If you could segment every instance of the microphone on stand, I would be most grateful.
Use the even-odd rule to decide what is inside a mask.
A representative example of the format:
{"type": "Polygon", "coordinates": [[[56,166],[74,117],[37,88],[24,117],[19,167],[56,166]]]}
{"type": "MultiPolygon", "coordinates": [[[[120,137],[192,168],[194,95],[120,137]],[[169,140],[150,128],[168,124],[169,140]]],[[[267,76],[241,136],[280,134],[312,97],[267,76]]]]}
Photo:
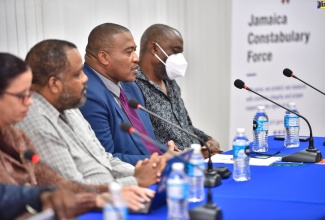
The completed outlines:
{"type": "MultiPolygon", "coordinates": [[[[117,214],[120,219],[122,217],[121,214],[118,209],[114,203],[109,197],[102,195],[100,191],[96,189],[86,185],[73,180],[69,180],[72,182],[82,188],[86,192],[91,193],[98,196],[104,201],[112,206],[112,208],[117,214]]],[[[25,159],[29,160],[34,164],[44,164],[40,159],[39,155],[32,150],[30,149],[28,149],[24,151],[23,155],[25,159]]]]}
{"type": "MultiPolygon", "coordinates": [[[[193,209],[189,211],[191,219],[199,219],[212,220],[221,219],[222,215],[222,212],[220,208],[213,203],[212,198],[211,186],[209,186],[208,189],[207,203],[204,205],[193,209]]],[[[180,157],[174,152],[170,150],[164,145],[141,133],[133,127],[129,123],[125,122],[122,122],[120,126],[121,130],[128,133],[132,134],[133,133],[146,140],[155,145],[162,150],[166,151],[173,155],[175,157],[179,159],[184,163],[195,167],[206,173],[202,168],[185,160],[183,159],[185,158],[180,157]]],[[[218,184],[218,185],[221,184],[221,178],[219,174],[217,174],[218,184]]],[[[207,175],[204,176],[207,177],[207,175]]],[[[210,178],[209,175],[208,178],[210,178]]]]}
{"type": "Polygon", "coordinates": [[[208,187],[213,187],[219,185],[218,181],[219,175],[218,170],[222,176],[226,178],[229,177],[230,173],[227,169],[223,168],[225,167],[213,169],[213,164],[211,158],[211,152],[208,146],[206,146],[205,141],[200,138],[196,135],[192,133],[191,133],[175,124],[165,119],[140,105],[140,104],[137,100],[133,99],[132,99],[128,101],[128,105],[132,108],[136,109],[140,109],[148,113],[149,114],[154,116],[180,130],[192,137],[200,141],[201,144],[205,145],[208,151],[209,156],[208,161],[208,167],[206,171],[205,172],[205,186],[208,187]]]}
{"type": "MultiPolygon", "coordinates": [[[[102,195],[102,192],[94,188],[78,182],[74,180],[68,180],[70,181],[82,188],[85,192],[88,192],[97,195],[107,203],[108,203],[113,206],[112,207],[112,208],[117,211],[117,206],[116,208],[112,200],[108,197],[102,195]]],[[[34,164],[44,164],[40,159],[39,155],[32,150],[30,149],[28,149],[24,151],[23,156],[25,159],[29,160],[34,164]]],[[[109,193],[109,188],[108,191],[109,193]]]]}
{"type": "Polygon", "coordinates": [[[235,87],[239,89],[243,89],[243,88],[254,93],[259,96],[269,101],[286,110],[300,117],[305,120],[309,128],[310,132],[309,144],[308,148],[291,155],[282,158],[282,161],[289,162],[314,162],[312,163],[319,162],[322,158],[322,154],[318,150],[318,149],[314,147],[314,143],[311,126],[310,125],[307,119],[301,115],[271,100],[247,87],[243,81],[237,78],[234,82],[235,87]]]}
{"type": "Polygon", "coordinates": [[[157,146],[160,150],[167,151],[173,156],[179,159],[184,163],[195,167],[204,172],[205,172],[201,167],[191,163],[185,160],[176,153],[175,152],[170,150],[164,145],[156,141],[135,129],[130,123],[126,122],[121,122],[120,128],[121,130],[130,134],[135,134],[140,137],[153,144],[157,146]]]}
{"type": "MultiPolygon", "coordinates": [[[[26,149],[23,154],[24,158],[31,161],[32,163],[36,165],[37,164],[42,164],[47,166],[45,163],[40,160],[40,156],[32,150],[30,149],[26,149]]],[[[101,195],[99,194],[103,193],[96,189],[86,185],[70,179],[69,181],[70,181],[77,185],[83,189],[87,192],[89,192],[94,194],[101,195]]],[[[112,202],[107,199],[109,198],[103,197],[102,197],[103,200],[108,202],[112,202]]]]}
{"type": "MultiPolygon", "coordinates": [[[[325,93],[319,90],[312,86],[300,79],[296,76],[295,76],[291,70],[287,68],[283,70],[283,74],[288,77],[292,77],[297,79],[307,85],[319,92],[324,95],[325,95],[325,93]]],[[[324,147],[325,146],[325,142],[323,142],[324,147]]]]}
{"type": "MultiPolygon", "coordinates": [[[[119,219],[122,219],[122,215],[119,210],[114,203],[114,201],[109,197],[102,195],[102,192],[94,188],[70,179],[70,181],[82,188],[84,191],[95,195],[100,197],[103,201],[111,205],[112,209],[116,212],[119,219]]],[[[30,149],[28,149],[24,151],[23,155],[25,159],[29,160],[34,164],[44,164],[40,159],[39,155],[32,150],[30,149]]],[[[109,189],[108,187],[108,191],[109,193],[109,189]]]]}
{"type": "MultiPolygon", "coordinates": [[[[130,123],[126,122],[121,122],[120,128],[121,130],[130,134],[135,134],[140,137],[151,143],[155,145],[161,150],[165,151],[169,153],[173,156],[179,159],[184,163],[195,167],[204,172],[206,171],[200,167],[185,160],[176,153],[175,152],[170,150],[164,145],[143,134],[134,128],[130,123]]],[[[221,180],[220,178],[220,182],[221,184],[221,180]]]]}
{"type": "Polygon", "coordinates": [[[288,77],[292,77],[295,78],[300,81],[312,88],[324,95],[325,95],[325,93],[321,91],[307,83],[300,79],[296,76],[295,76],[291,70],[287,68],[283,70],[283,74],[288,77]]]}

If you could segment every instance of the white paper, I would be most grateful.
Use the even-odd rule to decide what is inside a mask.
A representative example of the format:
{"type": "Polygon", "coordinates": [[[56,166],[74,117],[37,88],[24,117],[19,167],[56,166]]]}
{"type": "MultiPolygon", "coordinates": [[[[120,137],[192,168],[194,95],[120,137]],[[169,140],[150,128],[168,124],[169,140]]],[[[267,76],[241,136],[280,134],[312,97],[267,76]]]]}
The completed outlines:
{"type": "MultiPolygon", "coordinates": [[[[266,159],[254,158],[250,158],[250,165],[257,166],[268,166],[273,163],[279,161],[283,158],[279,157],[271,157],[266,159]]],[[[212,156],[211,159],[213,163],[218,163],[233,164],[233,155],[215,154],[217,155],[212,156]]],[[[208,162],[208,159],[206,159],[205,162],[208,162]]]]}

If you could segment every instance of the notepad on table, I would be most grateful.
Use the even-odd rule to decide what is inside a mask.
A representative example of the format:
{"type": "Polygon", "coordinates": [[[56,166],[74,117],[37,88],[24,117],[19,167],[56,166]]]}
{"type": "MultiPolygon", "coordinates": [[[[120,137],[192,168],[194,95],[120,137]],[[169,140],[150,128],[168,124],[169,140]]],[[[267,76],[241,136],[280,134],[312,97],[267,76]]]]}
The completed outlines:
{"type": "MultiPolygon", "coordinates": [[[[279,157],[270,157],[268,158],[262,158],[264,159],[258,158],[250,158],[250,165],[257,166],[268,166],[275,162],[279,161],[283,158],[279,157]]],[[[213,156],[212,155],[211,159],[213,163],[220,163],[229,164],[233,164],[233,155],[217,154],[213,156]]],[[[207,159],[204,161],[206,162],[209,160],[207,159]]]]}

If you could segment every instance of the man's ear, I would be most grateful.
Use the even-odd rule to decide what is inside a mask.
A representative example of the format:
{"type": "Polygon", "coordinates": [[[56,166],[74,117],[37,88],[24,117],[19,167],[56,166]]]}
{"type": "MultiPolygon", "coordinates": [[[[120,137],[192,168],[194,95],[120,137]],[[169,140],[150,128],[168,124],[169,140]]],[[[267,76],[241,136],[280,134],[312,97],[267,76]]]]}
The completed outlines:
{"type": "Polygon", "coordinates": [[[61,80],[53,76],[48,80],[48,84],[49,90],[54,94],[58,94],[61,90],[62,92],[62,86],[63,88],[62,82],[61,80]]]}
{"type": "Polygon", "coordinates": [[[150,50],[152,54],[156,54],[157,52],[157,46],[155,42],[151,42],[149,46],[149,50],[150,50]]]}
{"type": "Polygon", "coordinates": [[[107,52],[103,51],[99,51],[98,54],[98,58],[99,62],[100,62],[105,65],[108,65],[109,63],[109,54],[107,52]]]}

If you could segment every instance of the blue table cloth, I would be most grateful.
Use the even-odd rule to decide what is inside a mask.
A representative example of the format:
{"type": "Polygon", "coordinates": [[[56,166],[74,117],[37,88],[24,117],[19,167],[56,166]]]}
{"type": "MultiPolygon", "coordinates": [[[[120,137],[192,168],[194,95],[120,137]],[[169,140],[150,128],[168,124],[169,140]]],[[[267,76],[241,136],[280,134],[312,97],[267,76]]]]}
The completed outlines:
{"type": "MultiPolygon", "coordinates": [[[[224,220],[239,219],[300,219],[304,220],[321,219],[325,219],[325,165],[306,163],[308,164],[298,163],[277,163],[270,166],[251,166],[251,180],[244,182],[236,182],[231,177],[223,180],[221,185],[212,189],[213,195],[213,202],[221,208],[224,220]]],[[[283,146],[283,141],[275,141],[272,136],[269,139],[269,153],[274,153],[280,151],[280,155],[287,154],[291,154],[308,147],[308,142],[301,142],[299,148],[287,149],[283,146]]],[[[155,210],[148,214],[129,214],[129,220],[136,220],[155,219],[153,220],[167,219],[167,205],[155,210]]],[[[91,212],[79,217],[80,220],[93,219],[103,219],[101,212],[91,212]]],[[[324,138],[315,138],[315,145],[325,156],[325,146],[323,146],[324,138]]],[[[190,209],[204,204],[205,202],[195,203],[189,205],[190,209]]],[[[214,164],[214,166],[226,166],[232,171],[232,165],[218,164],[214,164]]]]}

